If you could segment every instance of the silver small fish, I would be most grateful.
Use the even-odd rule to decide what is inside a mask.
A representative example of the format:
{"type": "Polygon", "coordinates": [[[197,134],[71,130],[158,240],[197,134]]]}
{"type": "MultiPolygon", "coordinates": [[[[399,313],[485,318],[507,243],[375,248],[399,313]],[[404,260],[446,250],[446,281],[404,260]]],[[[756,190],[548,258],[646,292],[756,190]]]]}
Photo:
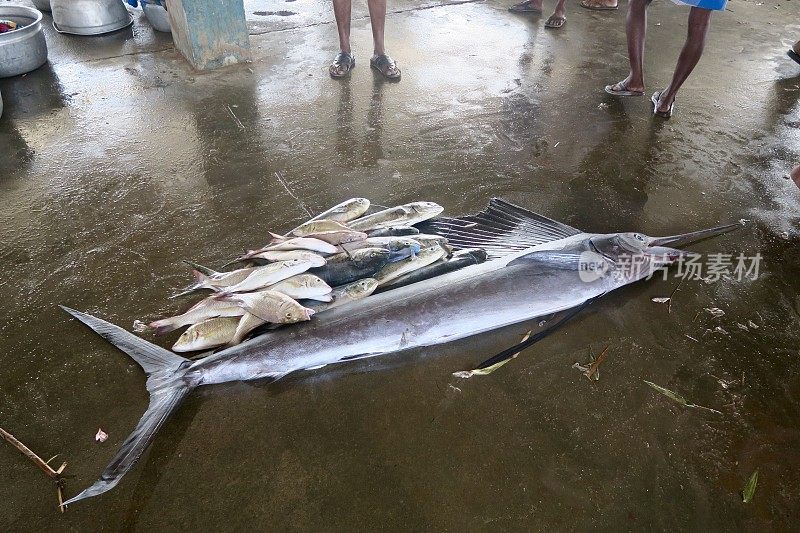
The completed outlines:
{"type": "Polygon", "coordinates": [[[179,293],[170,296],[170,300],[202,289],[207,289],[217,291],[241,282],[249,276],[255,269],[254,267],[243,268],[228,272],[217,272],[207,267],[188,261],[183,261],[193,268],[192,273],[195,279],[195,283],[187,287],[179,293]]]}
{"type": "Polygon", "coordinates": [[[312,218],[309,222],[320,220],[332,220],[337,222],[346,223],[359,217],[369,209],[370,205],[370,201],[365,198],[354,198],[343,202],[327,210],[312,218]]]}
{"type": "Polygon", "coordinates": [[[318,313],[333,308],[342,306],[367,297],[373,293],[378,287],[378,282],[373,278],[365,278],[349,284],[333,289],[331,295],[331,301],[327,303],[309,302],[304,302],[304,305],[314,310],[318,313]]]}
{"type": "Polygon", "coordinates": [[[221,297],[224,299],[235,303],[265,322],[280,324],[286,324],[309,320],[314,313],[312,309],[306,308],[290,297],[275,291],[265,290],[259,292],[240,294],[232,294],[221,297]]]}
{"type": "Polygon", "coordinates": [[[259,253],[264,251],[273,250],[308,250],[323,253],[331,254],[337,252],[336,247],[322,240],[309,237],[297,237],[284,240],[280,242],[269,245],[258,251],[259,253]]]}
{"type": "Polygon", "coordinates": [[[289,261],[280,261],[256,268],[246,279],[235,285],[226,288],[224,292],[231,293],[253,291],[269,286],[306,271],[316,266],[322,266],[317,262],[310,260],[291,260],[289,261]]]}
{"type": "Polygon", "coordinates": [[[291,277],[265,288],[271,290],[279,292],[295,299],[310,299],[324,301],[330,301],[332,289],[327,283],[317,276],[306,273],[291,277]]]}
{"type": "MultiPolygon", "coordinates": [[[[323,241],[333,245],[339,245],[352,242],[361,241],[367,238],[367,233],[353,231],[345,228],[344,230],[338,230],[324,231],[308,234],[305,238],[311,238],[323,241]]],[[[272,244],[279,244],[291,239],[291,237],[286,237],[271,233],[269,234],[273,237],[272,244]]]]}
{"type": "Polygon", "coordinates": [[[314,261],[323,264],[319,266],[325,265],[325,258],[315,252],[304,250],[268,250],[255,255],[248,259],[272,262],[294,260],[305,260],[314,261]]]}
{"type": "Polygon", "coordinates": [[[198,323],[211,318],[220,317],[225,317],[240,316],[244,314],[244,310],[233,302],[220,300],[213,295],[200,301],[187,311],[180,315],[151,322],[148,326],[156,331],[154,332],[159,335],[178,329],[184,326],[198,323]]]}
{"type": "Polygon", "coordinates": [[[172,348],[177,353],[204,350],[228,344],[233,339],[240,321],[240,317],[218,317],[209,319],[193,325],[182,334],[172,348]]]}
{"type": "Polygon", "coordinates": [[[290,232],[290,234],[296,237],[306,237],[317,233],[333,231],[350,231],[350,229],[345,225],[339,222],[331,220],[312,220],[302,224],[290,232]]]}
{"type": "Polygon", "coordinates": [[[371,214],[352,221],[347,225],[352,229],[358,231],[366,231],[380,228],[398,226],[411,226],[434,217],[443,212],[444,208],[433,202],[415,202],[388,209],[371,214]]]}
{"type": "Polygon", "coordinates": [[[239,321],[235,332],[228,344],[233,345],[240,344],[249,333],[258,327],[266,323],[267,322],[248,312],[243,315],[239,321]]]}

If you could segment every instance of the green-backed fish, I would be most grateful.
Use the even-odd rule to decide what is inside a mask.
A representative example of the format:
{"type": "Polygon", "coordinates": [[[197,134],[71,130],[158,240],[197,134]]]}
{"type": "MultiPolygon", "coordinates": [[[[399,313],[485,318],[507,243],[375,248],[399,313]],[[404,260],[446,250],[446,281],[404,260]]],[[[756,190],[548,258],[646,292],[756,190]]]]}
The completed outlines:
{"type": "Polygon", "coordinates": [[[365,198],[353,198],[336,205],[329,209],[310,219],[309,222],[320,220],[332,220],[337,222],[346,223],[359,217],[365,213],[370,208],[370,201],[365,198]]]}
{"type": "Polygon", "coordinates": [[[330,302],[317,302],[307,301],[301,302],[307,307],[312,309],[317,313],[340,306],[365,298],[373,293],[378,288],[378,282],[373,278],[365,278],[333,289],[330,302]]]}
{"type": "Polygon", "coordinates": [[[398,226],[410,226],[434,217],[441,213],[445,208],[433,202],[414,202],[374,213],[351,221],[348,225],[352,230],[361,231],[366,231],[380,228],[398,226]]]}
{"type": "Polygon", "coordinates": [[[412,227],[386,227],[367,231],[368,237],[388,237],[409,236],[416,235],[420,233],[419,229],[412,227]]]}
{"type": "Polygon", "coordinates": [[[394,263],[390,263],[378,272],[374,277],[377,281],[379,286],[384,285],[395,279],[408,273],[431,264],[445,256],[446,252],[441,246],[436,245],[428,248],[424,248],[414,256],[394,263]]]}
{"type": "Polygon", "coordinates": [[[171,349],[176,352],[186,352],[204,350],[228,344],[230,343],[236,333],[240,321],[240,317],[219,317],[209,319],[191,326],[182,334],[171,349]]]}
{"type": "Polygon", "coordinates": [[[371,277],[385,266],[390,261],[391,251],[381,248],[363,248],[350,253],[343,253],[331,256],[325,266],[312,269],[311,272],[321,278],[332,287],[336,287],[350,283],[366,277],[371,277]]]}
{"type": "Polygon", "coordinates": [[[442,258],[435,262],[399,277],[389,282],[382,286],[382,290],[388,290],[419,282],[469,266],[478,264],[487,260],[487,251],[480,249],[464,249],[458,251],[453,254],[452,258],[448,259],[442,258]]]}
{"type": "Polygon", "coordinates": [[[346,253],[351,253],[356,250],[367,248],[382,248],[390,251],[390,262],[395,262],[413,255],[420,251],[423,246],[412,237],[371,237],[362,241],[354,243],[348,243],[339,247],[346,253]]]}
{"type": "Polygon", "coordinates": [[[312,220],[302,224],[290,232],[290,235],[297,237],[304,237],[319,233],[333,231],[349,231],[350,229],[345,225],[339,222],[332,220],[312,220]]]}
{"type": "Polygon", "coordinates": [[[453,249],[450,245],[445,237],[437,235],[420,234],[414,236],[414,239],[420,243],[423,248],[425,248],[437,245],[441,246],[445,251],[447,256],[449,256],[453,253],[453,249]]]}

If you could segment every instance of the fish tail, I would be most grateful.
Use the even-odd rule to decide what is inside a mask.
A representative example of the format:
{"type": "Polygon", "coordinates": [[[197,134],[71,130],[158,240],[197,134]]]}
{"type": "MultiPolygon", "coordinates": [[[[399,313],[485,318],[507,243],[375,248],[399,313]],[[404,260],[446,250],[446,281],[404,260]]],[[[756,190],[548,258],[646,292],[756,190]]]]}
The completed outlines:
{"type": "Polygon", "coordinates": [[[241,256],[236,258],[222,265],[223,269],[227,267],[243,261],[247,259],[247,258],[246,254],[245,256],[241,256]]]}
{"type": "Polygon", "coordinates": [[[132,358],[140,365],[147,375],[146,386],[150,396],[149,406],[133,431],[125,440],[120,449],[95,483],[63,504],[66,505],[107,492],[116,486],[122,478],[134,465],[153,440],[158,430],[181,402],[196,385],[185,378],[186,368],[190,366],[190,361],[140,338],[117,326],[87,314],[62,306],[66,311],[132,358]]]}
{"type": "MultiPolygon", "coordinates": [[[[206,281],[210,274],[205,273],[200,270],[192,269],[192,274],[195,279],[195,283],[191,284],[183,289],[181,292],[169,296],[169,299],[173,299],[190,294],[195,291],[200,289],[207,288],[206,281]]],[[[201,267],[202,270],[206,268],[199,265],[195,265],[201,267]]],[[[188,264],[192,264],[187,261],[183,261],[188,264]]]]}
{"type": "Polygon", "coordinates": [[[288,238],[284,236],[272,232],[268,232],[271,237],[271,244],[275,244],[288,240],[288,238]]]}
{"type": "Polygon", "coordinates": [[[158,320],[152,322],[147,325],[156,335],[163,335],[167,333],[171,332],[181,327],[181,324],[176,321],[176,317],[172,317],[164,319],[158,320]]]}
{"type": "Polygon", "coordinates": [[[205,275],[210,276],[217,274],[218,272],[210,268],[188,260],[183,260],[183,262],[189,266],[195,271],[197,271],[205,275]]]}

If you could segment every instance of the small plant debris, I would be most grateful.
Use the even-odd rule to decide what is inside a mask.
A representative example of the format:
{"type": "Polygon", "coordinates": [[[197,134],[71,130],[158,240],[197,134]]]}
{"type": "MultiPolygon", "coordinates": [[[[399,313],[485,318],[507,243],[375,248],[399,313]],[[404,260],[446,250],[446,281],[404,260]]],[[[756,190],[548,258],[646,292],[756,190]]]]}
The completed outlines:
{"type": "Polygon", "coordinates": [[[589,355],[589,365],[582,365],[577,362],[573,364],[573,367],[579,370],[590,380],[598,381],[600,377],[599,370],[599,366],[603,363],[606,358],[610,345],[605,347],[603,351],[596,357],[592,354],[589,355]]]}
{"type": "Polygon", "coordinates": [[[706,410],[719,414],[723,414],[723,413],[715,409],[691,403],[681,395],[675,392],[660,386],[647,380],[642,380],[647,384],[658,392],[679,404],[685,407],[706,410]]]}
{"type": "Polygon", "coordinates": [[[742,499],[743,503],[749,503],[752,499],[756,490],[758,479],[759,472],[757,468],[750,477],[748,481],[744,487],[742,491],[742,499]]]}
{"type": "Polygon", "coordinates": [[[0,428],[0,435],[9,443],[16,448],[29,459],[49,477],[55,481],[60,512],[64,512],[66,508],[63,504],[64,500],[63,496],[64,482],[64,478],[63,473],[67,465],[66,461],[55,471],[48,463],[57,457],[56,455],[46,462],[24,444],[2,428],[0,428]]]}
{"type": "MultiPolygon", "coordinates": [[[[519,356],[521,352],[517,352],[510,357],[492,365],[484,368],[477,368],[472,370],[458,371],[453,373],[453,376],[464,379],[474,376],[480,376],[489,375],[515,358],[519,356]]],[[[524,342],[528,340],[532,334],[532,331],[528,331],[526,335],[523,338],[521,342],[524,342]]]]}

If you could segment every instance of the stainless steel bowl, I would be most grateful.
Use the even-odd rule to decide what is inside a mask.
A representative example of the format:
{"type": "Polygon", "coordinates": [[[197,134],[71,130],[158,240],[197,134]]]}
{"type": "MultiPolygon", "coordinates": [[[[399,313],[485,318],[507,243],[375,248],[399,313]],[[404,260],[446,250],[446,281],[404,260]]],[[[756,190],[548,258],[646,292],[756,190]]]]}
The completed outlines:
{"type": "Polygon", "coordinates": [[[35,7],[41,11],[51,11],[50,0],[32,0],[33,3],[35,7]]]}
{"type": "Polygon", "coordinates": [[[171,26],[168,12],[164,6],[152,0],[142,0],[141,5],[144,13],[147,19],[155,30],[161,32],[171,32],[171,26]]]}
{"type": "Polygon", "coordinates": [[[121,0],[51,0],[51,4],[54,28],[60,33],[64,33],[76,35],[99,35],[116,31],[129,26],[133,23],[133,18],[121,0]]]}
{"type": "Polygon", "coordinates": [[[29,72],[43,65],[47,60],[47,47],[41,23],[42,19],[42,13],[35,9],[23,6],[4,5],[0,7],[0,19],[12,20],[18,24],[18,29],[10,32],[0,34],[0,77],[11,77],[29,72]]]}

